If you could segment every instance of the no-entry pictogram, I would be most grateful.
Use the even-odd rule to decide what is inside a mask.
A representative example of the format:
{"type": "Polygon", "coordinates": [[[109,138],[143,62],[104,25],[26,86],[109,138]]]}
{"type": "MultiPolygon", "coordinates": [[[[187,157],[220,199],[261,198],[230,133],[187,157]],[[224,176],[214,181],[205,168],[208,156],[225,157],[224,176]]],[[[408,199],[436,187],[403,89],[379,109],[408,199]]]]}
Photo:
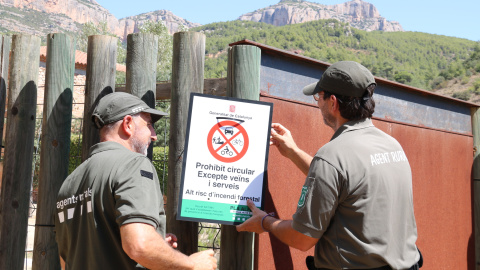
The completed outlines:
{"type": "MultiPolygon", "coordinates": [[[[247,152],[249,144],[249,138],[247,132],[241,124],[243,120],[232,121],[234,120],[223,120],[214,125],[209,132],[207,139],[207,144],[209,151],[213,157],[222,162],[230,163],[240,160],[247,152]]],[[[216,119],[220,120],[221,118],[216,119]]]]}

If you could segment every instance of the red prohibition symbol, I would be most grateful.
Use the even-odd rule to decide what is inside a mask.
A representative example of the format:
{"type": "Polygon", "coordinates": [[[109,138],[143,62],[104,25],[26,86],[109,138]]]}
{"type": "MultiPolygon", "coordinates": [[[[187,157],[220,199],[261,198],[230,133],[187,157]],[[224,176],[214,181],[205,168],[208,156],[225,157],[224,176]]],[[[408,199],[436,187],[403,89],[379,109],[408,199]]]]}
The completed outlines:
{"type": "Polygon", "coordinates": [[[217,123],[211,129],[207,137],[207,145],[210,153],[219,161],[229,163],[238,161],[246,154],[249,144],[249,139],[246,130],[236,121],[225,120],[217,123]]]}

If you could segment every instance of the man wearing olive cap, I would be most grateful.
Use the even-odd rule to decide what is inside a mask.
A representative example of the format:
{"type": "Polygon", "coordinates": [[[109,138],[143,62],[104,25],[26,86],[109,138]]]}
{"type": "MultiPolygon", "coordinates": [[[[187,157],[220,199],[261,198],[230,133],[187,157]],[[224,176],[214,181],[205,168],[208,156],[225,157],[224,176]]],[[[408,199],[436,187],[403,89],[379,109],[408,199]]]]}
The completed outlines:
{"type": "Polygon", "coordinates": [[[236,229],[240,231],[270,232],[287,245],[306,251],[315,246],[314,257],[307,257],[307,269],[419,269],[421,256],[416,246],[417,232],[413,208],[412,179],[411,169],[407,158],[400,144],[393,138],[375,127],[371,120],[375,105],[372,97],[376,84],[373,75],[363,66],[353,61],[341,61],[330,66],[323,74],[319,82],[306,86],[303,90],[304,95],[313,95],[321,111],[325,124],[334,130],[334,136],[312,157],[297,147],[289,130],[279,124],[273,124],[271,143],[277,146],[281,154],[293,161],[305,174],[306,178],[293,220],[280,220],[255,207],[252,202],[247,202],[254,215],[236,229]]]}
{"type": "Polygon", "coordinates": [[[153,123],[167,114],[151,108],[139,98],[126,93],[111,93],[101,98],[92,115],[92,120],[95,126],[100,129],[100,143],[92,146],[88,157],[63,183],[57,198],[55,221],[57,243],[63,267],[67,269],[149,269],[216,269],[216,261],[211,250],[197,253],[187,256],[175,250],[177,245],[175,236],[168,233],[165,238],[165,218],[163,198],[155,168],[146,156],[149,144],[157,139],[153,123]]]}

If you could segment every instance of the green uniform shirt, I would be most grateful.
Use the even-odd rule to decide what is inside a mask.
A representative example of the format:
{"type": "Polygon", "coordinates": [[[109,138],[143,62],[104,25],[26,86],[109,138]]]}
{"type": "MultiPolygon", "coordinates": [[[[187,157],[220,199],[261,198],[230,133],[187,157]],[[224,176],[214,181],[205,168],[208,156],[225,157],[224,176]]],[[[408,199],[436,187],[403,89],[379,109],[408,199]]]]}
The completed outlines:
{"type": "Polygon", "coordinates": [[[142,268],[123,251],[121,243],[120,226],[130,223],[144,223],[154,226],[159,234],[164,236],[165,226],[165,217],[163,205],[163,198],[155,169],[150,160],[143,155],[131,151],[116,142],[103,142],[93,146],[90,150],[89,158],[84,162],[65,180],[58,194],[55,219],[56,237],[60,254],[65,261],[67,269],[129,269],[142,268]]]}
{"type": "Polygon", "coordinates": [[[315,248],[315,264],[317,268],[338,269],[366,269],[389,265],[394,269],[408,269],[420,259],[416,246],[417,232],[413,204],[411,168],[402,148],[395,139],[373,126],[370,119],[348,122],[337,130],[330,142],[323,146],[313,158],[292,224],[294,229],[313,238],[320,238],[315,248]]]}

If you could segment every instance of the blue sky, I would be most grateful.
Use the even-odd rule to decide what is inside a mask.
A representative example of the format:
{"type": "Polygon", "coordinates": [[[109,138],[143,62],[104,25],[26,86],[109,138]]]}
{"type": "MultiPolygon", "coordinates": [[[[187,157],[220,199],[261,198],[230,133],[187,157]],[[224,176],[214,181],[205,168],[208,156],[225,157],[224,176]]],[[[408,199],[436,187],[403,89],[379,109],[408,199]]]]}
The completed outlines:
{"type": "MultiPolygon", "coordinates": [[[[480,20],[473,18],[478,18],[480,10],[480,0],[458,0],[454,1],[440,0],[401,0],[371,0],[366,2],[373,3],[381,15],[390,21],[398,21],[405,31],[411,31],[458,37],[480,42],[480,20]]],[[[242,14],[276,4],[281,0],[167,0],[95,0],[101,5],[112,13],[118,19],[152,11],[164,9],[169,10],[178,16],[196,23],[205,24],[216,22],[235,20],[242,14]]],[[[310,2],[329,5],[342,3],[347,1],[335,0],[310,0],[310,2]]]]}

